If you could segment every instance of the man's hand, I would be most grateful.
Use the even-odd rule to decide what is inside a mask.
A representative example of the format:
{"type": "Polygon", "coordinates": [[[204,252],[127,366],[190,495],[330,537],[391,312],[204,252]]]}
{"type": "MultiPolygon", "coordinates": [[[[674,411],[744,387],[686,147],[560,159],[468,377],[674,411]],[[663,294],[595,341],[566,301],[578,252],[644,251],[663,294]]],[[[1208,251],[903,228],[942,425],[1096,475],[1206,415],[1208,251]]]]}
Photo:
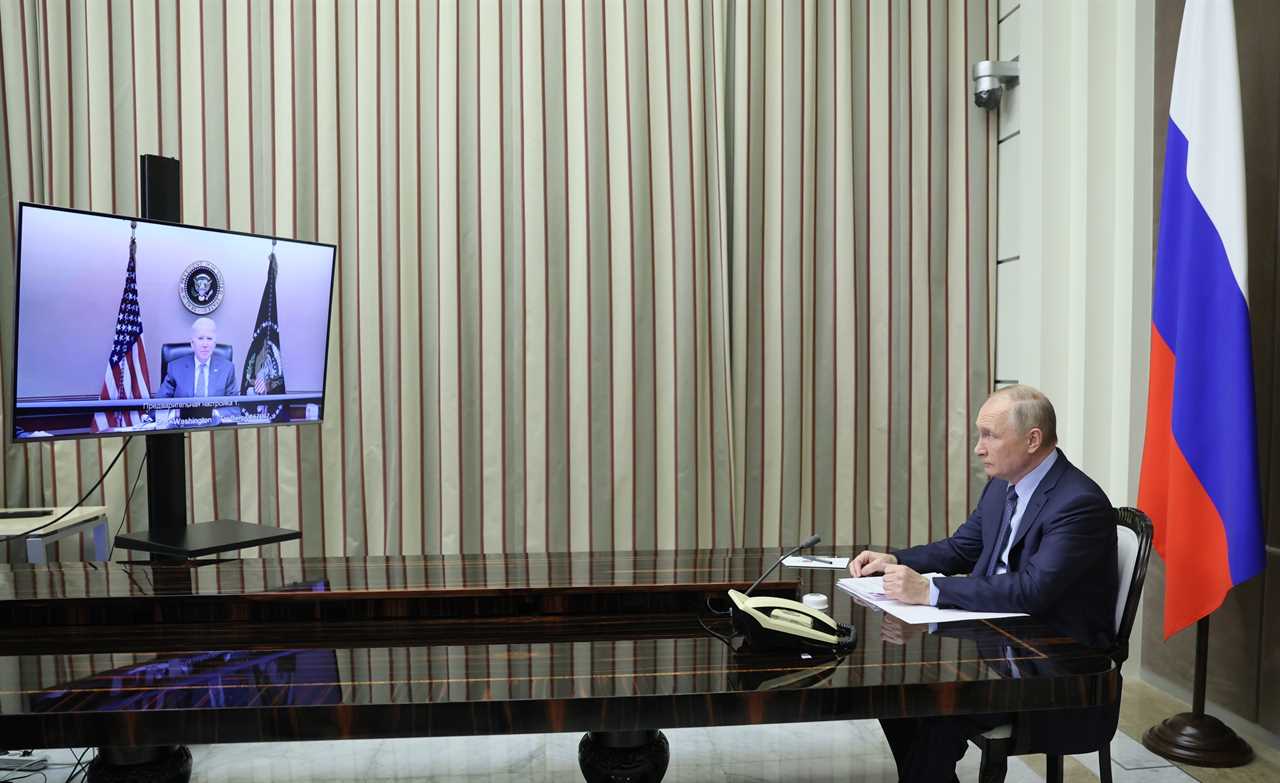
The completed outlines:
{"type": "Polygon", "coordinates": [[[859,577],[871,575],[884,572],[886,566],[893,565],[898,562],[896,556],[888,553],[882,553],[864,550],[851,561],[849,567],[852,576],[859,577]]]}
{"type": "Polygon", "coordinates": [[[930,595],[930,580],[908,567],[900,565],[889,565],[884,567],[884,592],[887,597],[911,604],[928,604],[930,595]]]}

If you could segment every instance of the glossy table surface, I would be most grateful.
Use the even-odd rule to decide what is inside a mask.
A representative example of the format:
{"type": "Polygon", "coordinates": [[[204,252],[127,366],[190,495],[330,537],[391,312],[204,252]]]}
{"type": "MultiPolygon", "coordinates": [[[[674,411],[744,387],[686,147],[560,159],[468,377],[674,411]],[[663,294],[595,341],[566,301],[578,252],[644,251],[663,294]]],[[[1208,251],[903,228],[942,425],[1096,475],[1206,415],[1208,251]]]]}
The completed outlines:
{"type": "Polygon", "coordinates": [[[859,646],[842,660],[742,656],[709,632],[729,633],[729,623],[708,610],[728,586],[748,583],[778,552],[702,552],[322,560],[233,561],[181,571],[187,583],[161,568],[78,563],[0,570],[0,613],[17,606],[0,636],[0,729],[15,746],[212,742],[634,729],[1083,707],[1113,702],[1119,697],[1119,674],[1112,660],[1028,618],[947,625],[934,634],[904,627],[832,589],[837,572],[783,570],[767,583],[776,593],[823,592],[831,596],[833,617],[858,629],[859,646]],[[145,612],[163,611],[165,601],[194,604],[212,620],[177,611],[170,622],[117,624],[111,601],[145,612]],[[84,622],[62,626],[13,625],[39,605],[71,608],[51,615],[84,622]],[[444,616],[366,609],[400,604],[444,609],[444,616]],[[304,615],[328,610],[332,616],[310,621],[304,615]]]}
{"type": "MultiPolygon", "coordinates": [[[[780,555],[779,551],[757,550],[695,550],[650,552],[477,554],[306,558],[235,558],[217,561],[198,561],[199,567],[154,565],[145,561],[104,563],[73,561],[32,568],[22,564],[0,564],[0,602],[55,599],[179,595],[255,595],[297,590],[300,585],[326,580],[328,593],[384,593],[388,595],[418,593],[480,594],[523,589],[554,590],[602,590],[616,587],[673,590],[683,585],[749,584],[780,555]]],[[[769,577],[769,581],[796,580],[796,573],[783,570],[769,577]]]]}

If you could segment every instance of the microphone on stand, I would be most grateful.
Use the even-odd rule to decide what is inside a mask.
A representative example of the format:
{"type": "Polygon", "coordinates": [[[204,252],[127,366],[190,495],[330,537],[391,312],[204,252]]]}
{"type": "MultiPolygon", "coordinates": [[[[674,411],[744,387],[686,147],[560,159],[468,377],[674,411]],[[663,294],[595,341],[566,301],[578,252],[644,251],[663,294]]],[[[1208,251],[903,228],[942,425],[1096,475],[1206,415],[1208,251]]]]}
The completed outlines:
{"type": "Polygon", "coordinates": [[[757,579],[751,585],[743,594],[749,596],[756,587],[788,557],[803,549],[807,549],[812,547],[821,542],[821,537],[817,535],[812,535],[795,547],[785,553],[757,579]]]}

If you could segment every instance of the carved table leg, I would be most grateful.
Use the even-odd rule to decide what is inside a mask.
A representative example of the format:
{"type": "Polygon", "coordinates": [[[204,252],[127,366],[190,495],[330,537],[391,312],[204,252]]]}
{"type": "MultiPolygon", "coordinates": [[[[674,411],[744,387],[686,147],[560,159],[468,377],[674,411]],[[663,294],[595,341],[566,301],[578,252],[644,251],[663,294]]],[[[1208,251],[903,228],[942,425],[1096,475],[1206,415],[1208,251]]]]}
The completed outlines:
{"type": "Polygon", "coordinates": [[[173,746],[145,747],[100,747],[96,757],[89,765],[87,775],[88,783],[188,783],[192,769],[192,755],[187,746],[173,746]]]}
{"type": "Polygon", "coordinates": [[[587,732],[580,742],[578,755],[580,768],[587,783],[658,783],[664,777],[669,761],[669,746],[666,737],[658,729],[627,732],[587,732]]]}

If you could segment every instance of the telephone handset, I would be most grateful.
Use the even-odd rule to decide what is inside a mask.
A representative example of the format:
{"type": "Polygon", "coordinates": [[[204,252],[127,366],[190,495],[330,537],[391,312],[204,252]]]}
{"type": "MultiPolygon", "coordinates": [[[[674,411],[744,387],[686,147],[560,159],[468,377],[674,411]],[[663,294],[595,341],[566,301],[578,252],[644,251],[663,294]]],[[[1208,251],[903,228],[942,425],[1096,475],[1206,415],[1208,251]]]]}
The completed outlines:
{"type": "Polygon", "coordinates": [[[826,614],[795,600],[768,596],[750,597],[736,590],[727,592],[734,607],[734,627],[745,636],[745,645],[755,652],[800,650],[808,652],[844,654],[856,645],[856,634],[853,628],[839,625],[826,614]]]}
{"type": "Polygon", "coordinates": [[[828,655],[844,655],[856,645],[856,629],[838,624],[826,614],[794,600],[765,596],[751,597],[750,592],[788,556],[802,549],[812,547],[821,540],[816,534],[784,554],[744,592],[729,589],[728,596],[732,602],[731,613],[735,630],[743,636],[743,650],[754,652],[778,652],[797,651],[828,655]]]}

